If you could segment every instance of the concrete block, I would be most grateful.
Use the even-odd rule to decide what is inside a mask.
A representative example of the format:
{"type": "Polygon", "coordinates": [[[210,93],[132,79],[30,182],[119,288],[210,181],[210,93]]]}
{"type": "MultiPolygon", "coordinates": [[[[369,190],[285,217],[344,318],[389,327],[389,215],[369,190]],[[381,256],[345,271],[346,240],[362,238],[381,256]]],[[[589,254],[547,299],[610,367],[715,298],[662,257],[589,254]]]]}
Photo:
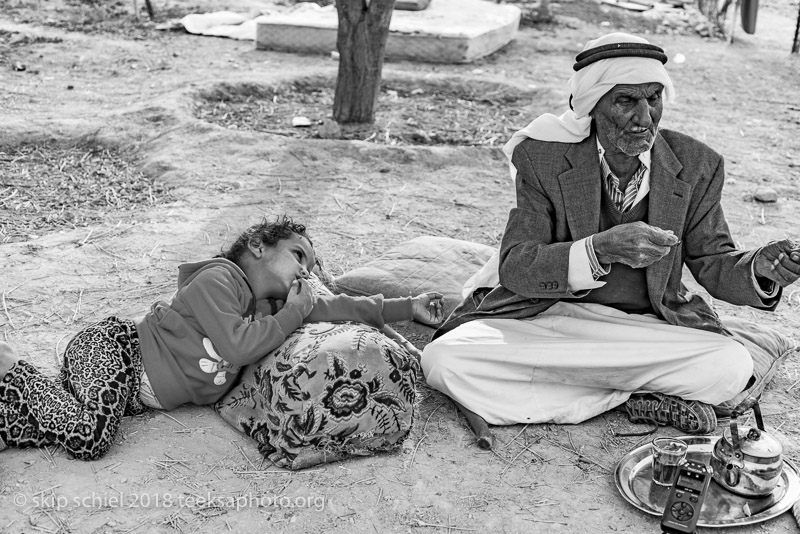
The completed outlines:
{"type": "Polygon", "coordinates": [[[431,1],[432,0],[396,0],[394,8],[396,10],[404,10],[415,11],[422,10],[427,8],[431,1]]]}
{"type": "MultiPolygon", "coordinates": [[[[496,3],[483,0],[433,0],[428,8],[420,11],[393,11],[386,48],[386,58],[390,60],[406,60],[447,63],[466,63],[493,53],[512,41],[518,29],[522,10],[513,5],[496,3]]],[[[292,52],[328,54],[336,49],[338,18],[335,7],[328,6],[324,8],[264,16],[257,18],[256,48],[292,52]]]]}

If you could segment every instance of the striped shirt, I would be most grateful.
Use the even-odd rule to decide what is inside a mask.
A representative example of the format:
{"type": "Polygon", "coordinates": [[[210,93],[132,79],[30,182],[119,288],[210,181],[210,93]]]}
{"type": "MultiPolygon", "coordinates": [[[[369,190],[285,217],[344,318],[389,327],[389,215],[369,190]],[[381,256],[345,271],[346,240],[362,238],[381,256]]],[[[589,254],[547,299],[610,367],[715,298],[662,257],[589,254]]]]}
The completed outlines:
{"type": "Polygon", "coordinates": [[[636,199],[642,182],[645,175],[649,170],[644,162],[640,160],[640,164],[635,174],[628,183],[624,191],[620,190],[620,183],[619,179],[611,170],[604,156],[604,150],[601,146],[599,149],[600,163],[606,189],[610,197],[618,210],[622,213],[626,212],[633,206],[636,199]]]}

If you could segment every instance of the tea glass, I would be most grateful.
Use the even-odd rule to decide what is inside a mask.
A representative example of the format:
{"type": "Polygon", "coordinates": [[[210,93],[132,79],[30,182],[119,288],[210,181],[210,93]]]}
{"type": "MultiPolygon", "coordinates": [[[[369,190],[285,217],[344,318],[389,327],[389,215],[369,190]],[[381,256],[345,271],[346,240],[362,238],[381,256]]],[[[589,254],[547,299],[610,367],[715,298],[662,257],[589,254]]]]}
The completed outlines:
{"type": "Polygon", "coordinates": [[[672,486],[678,472],[678,467],[684,459],[688,450],[688,446],[686,442],[672,437],[660,437],[653,440],[652,447],[653,465],[652,463],[653,482],[658,485],[663,486],[672,486]]]}

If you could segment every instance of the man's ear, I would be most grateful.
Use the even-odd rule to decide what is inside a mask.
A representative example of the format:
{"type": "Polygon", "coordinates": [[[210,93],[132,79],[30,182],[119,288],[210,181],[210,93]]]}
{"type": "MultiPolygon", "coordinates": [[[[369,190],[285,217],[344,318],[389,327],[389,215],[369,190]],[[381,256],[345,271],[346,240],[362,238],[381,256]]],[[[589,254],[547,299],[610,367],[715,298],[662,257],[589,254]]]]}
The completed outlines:
{"type": "Polygon", "coordinates": [[[248,244],[248,248],[255,258],[259,259],[263,256],[264,252],[264,247],[263,243],[259,243],[251,240],[248,244]]]}

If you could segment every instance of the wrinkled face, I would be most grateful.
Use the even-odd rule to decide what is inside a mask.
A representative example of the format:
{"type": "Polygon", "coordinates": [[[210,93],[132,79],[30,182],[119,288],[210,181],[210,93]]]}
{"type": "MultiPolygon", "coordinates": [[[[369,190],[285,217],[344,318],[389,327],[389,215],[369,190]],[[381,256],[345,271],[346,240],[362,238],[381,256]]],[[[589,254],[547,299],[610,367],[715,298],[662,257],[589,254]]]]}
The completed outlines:
{"type": "Polygon", "coordinates": [[[297,234],[293,234],[288,238],[280,241],[271,247],[264,246],[264,253],[259,261],[258,274],[265,282],[265,287],[270,287],[267,297],[285,300],[287,296],[293,281],[299,278],[306,278],[315,265],[315,256],[314,251],[308,239],[297,234]]]}
{"type": "Polygon", "coordinates": [[[590,114],[594,120],[599,140],[610,156],[620,152],[633,157],[650,149],[653,144],[663,109],[662,97],[663,87],[660,83],[630,84],[618,84],[600,99],[590,114]]]}

